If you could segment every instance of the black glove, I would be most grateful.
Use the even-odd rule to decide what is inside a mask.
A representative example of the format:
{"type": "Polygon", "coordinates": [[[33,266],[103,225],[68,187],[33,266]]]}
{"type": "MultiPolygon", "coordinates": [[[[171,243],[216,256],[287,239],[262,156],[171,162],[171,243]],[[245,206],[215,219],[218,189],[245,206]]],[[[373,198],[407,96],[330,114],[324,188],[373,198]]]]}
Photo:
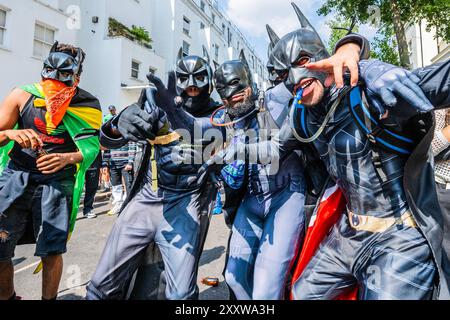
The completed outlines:
{"type": "Polygon", "coordinates": [[[367,86],[367,99],[378,111],[382,115],[386,112],[385,107],[392,108],[396,106],[398,101],[398,97],[402,98],[406,101],[420,113],[425,113],[431,111],[434,107],[425,95],[419,85],[420,79],[415,75],[409,71],[399,67],[376,60],[365,60],[360,62],[361,75],[367,86]]]}
{"type": "Polygon", "coordinates": [[[111,125],[113,129],[117,129],[120,133],[126,140],[130,140],[135,142],[144,141],[148,139],[153,140],[155,139],[155,134],[152,132],[154,123],[158,121],[159,115],[157,112],[150,113],[143,111],[138,104],[133,104],[124,110],[112,121],[111,125]]]}

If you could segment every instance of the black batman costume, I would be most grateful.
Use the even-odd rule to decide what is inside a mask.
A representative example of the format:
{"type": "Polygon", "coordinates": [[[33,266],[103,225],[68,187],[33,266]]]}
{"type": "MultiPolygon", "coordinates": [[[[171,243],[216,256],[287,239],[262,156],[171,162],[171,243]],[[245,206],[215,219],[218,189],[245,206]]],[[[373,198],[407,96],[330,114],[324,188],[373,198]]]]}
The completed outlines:
{"type": "MultiPolygon", "coordinates": [[[[136,140],[150,139],[154,146],[158,172],[158,191],[152,191],[152,176],[150,162],[151,149],[149,145],[145,148],[142,164],[138,171],[138,177],[108,240],[103,255],[88,287],[87,299],[126,299],[129,285],[135,272],[144,261],[148,247],[154,242],[161,253],[164,264],[166,288],[164,297],[171,300],[194,299],[198,297],[198,289],[196,284],[198,263],[209,221],[209,214],[216,192],[214,186],[192,184],[190,180],[197,172],[202,163],[196,155],[202,153],[204,148],[213,142],[194,135],[196,129],[201,132],[210,128],[209,117],[218,106],[210,97],[212,90],[212,71],[206,59],[195,56],[184,57],[180,54],[177,64],[176,77],[177,84],[182,100],[176,98],[176,92],[167,90],[158,78],[150,78],[158,90],[151,89],[143,96],[138,105],[130,107],[103,127],[101,137],[102,144],[107,147],[114,148],[126,143],[127,139],[136,140]],[[186,90],[193,87],[198,88],[201,93],[196,97],[188,97],[186,90]],[[122,137],[114,138],[114,126],[119,127],[122,137]],[[179,134],[170,130],[176,130],[187,133],[181,141],[179,134]],[[157,137],[150,132],[157,132],[157,137]]],[[[149,291],[141,288],[146,296],[141,298],[149,298],[149,291]]],[[[150,281],[147,286],[158,285],[158,281],[150,281]]],[[[174,83],[173,73],[169,82],[174,83]]],[[[158,270],[154,270],[154,274],[160,276],[158,270]]]]}
{"type": "Polygon", "coordinates": [[[443,215],[438,204],[429,149],[434,130],[432,115],[423,111],[430,111],[430,104],[416,106],[421,114],[409,106],[415,102],[400,100],[392,104],[388,119],[380,120],[378,115],[388,107],[377,103],[368,103],[362,94],[373,97],[372,90],[381,90],[386,98],[391,87],[403,92],[406,98],[415,86],[421,86],[415,91],[420,98],[422,90],[437,108],[449,107],[449,62],[416,71],[399,82],[397,76],[399,71],[392,66],[373,61],[361,63],[361,72],[366,83],[356,88],[326,89],[320,103],[305,107],[301,101],[322,86],[326,75],[309,71],[303,67],[302,61],[319,61],[326,50],[314,28],[300,12],[302,19],[302,29],[289,34],[278,41],[271,52],[274,69],[279,72],[288,71],[286,85],[297,89],[297,95],[291,108],[291,120],[295,135],[303,144],[313,144],[329,174],[343,191],[347,201],[347,210],[294,286],[293,293],[295,299],[335,299],[351,287],[358,286],[361,299],[429,299],[435,294],[444,299],[449,299],[448,283],[449,267],[447,254],[442,250],[443,228],[443,215]],[[435,284],[439,284],[439,290],[434,291],[435,284]]]}

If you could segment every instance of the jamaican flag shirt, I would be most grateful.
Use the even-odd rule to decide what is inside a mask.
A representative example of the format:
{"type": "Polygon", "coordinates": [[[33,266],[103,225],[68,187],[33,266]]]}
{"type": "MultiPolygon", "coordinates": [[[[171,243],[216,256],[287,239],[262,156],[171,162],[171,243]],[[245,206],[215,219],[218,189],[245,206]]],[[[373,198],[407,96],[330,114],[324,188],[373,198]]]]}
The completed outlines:
{"type": "MultiPolygon", "coordinates": [[[[73,233],[81,196],[85,181],[85,173],[99,154],[100,146],[98,134],[102,121],[102,114],[99,101],[89,93],[79,88],[73,91],[62,110],[50,115],[47,103],[52,100],[47,96],[51,91],[44,90],[43,83],[20,87],[32,95],[22,112],[16,128],[23,129],[32,129],[36,131],[44,143],[43,151],[47,153],[56,153],[81,152],[84,160],[78,165],[65,168],[63,175],[73,175],[75,181],[73,193],[73,201],[70,222],[70,233],[73,233]]],[[[25,171],[32,172],[37,172],[36,165],[37,151],[24,149],[12,142],[6,146],[0,149],[0,173],[6,167],[11,159],[15,166],[25,171]]]]}

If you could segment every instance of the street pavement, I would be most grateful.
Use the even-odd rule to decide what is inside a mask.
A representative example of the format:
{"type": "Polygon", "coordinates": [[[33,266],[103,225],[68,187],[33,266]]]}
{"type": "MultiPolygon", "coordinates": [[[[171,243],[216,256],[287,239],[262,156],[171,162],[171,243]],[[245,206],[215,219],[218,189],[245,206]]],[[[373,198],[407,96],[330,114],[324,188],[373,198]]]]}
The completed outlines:
{"type": "MultiPolygon", "coordinates": [[[[64,257],[64,269],[58,299],[63,300],[83,300],[86,293],[86,286],[95,269],[105,243],[112,227],[117,218],[106,215],[111,206],[106,194],[99,194],[94,208],[99,217],[91,220],[86,219],[80,214],[75,231],[68,246],[68,252],[64,257]]],[[[222,216],[213,216],[210,229],[200,264],[198,282],[200,290],[200,300],[228,300],[228,291],[222,275],[225,261],[225,250],[228,242],[229,230],[225,224],[222,216]],[[221,280],[219,287],[214,288],[203,285],[200,280],[206,277],[217,277],[221,280]]],[[[39,263],[39,259],[34,256],[34,245],[18,246],[13,262],[15,266],[15,285],[17,294],[27,300],[41,300],[41,274],[33,275],[33,272],[39,263]]]]}

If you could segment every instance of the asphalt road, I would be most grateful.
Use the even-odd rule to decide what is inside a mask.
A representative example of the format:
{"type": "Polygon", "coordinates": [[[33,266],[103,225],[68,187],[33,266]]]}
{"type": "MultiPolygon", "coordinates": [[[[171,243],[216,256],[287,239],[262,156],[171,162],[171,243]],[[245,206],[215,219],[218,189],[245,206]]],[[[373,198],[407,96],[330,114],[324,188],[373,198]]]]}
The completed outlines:
{"type": "MultiPolygon", "coordinates": [[[[85,296],[87,283],[95,269],[107,238],[117,217],[108,217],[106,214],[110,207],[108,200],[103,197],[96,204],[95,212],[99,215],[96,219],[88,220],[80,216],[73,236],[68,246],[68,252],[64,257],[64,266],[63,277],[60,285],[59,300],[82,300],[85,296]]],[[[200,300],[228,300],[228,291],[222,275],[225,261],[225,250],[228,240],[229,230],[225,224],[222,216],[215,216],[212,220],[210,230],[200,263],[199,276],[200,300]],[[209,287],[201,284],[201,279],[208,276],[220,278],[220,285],[216,288],[209,287]]],[[[41,300],[41,274],[33,276],[33,272],[40,260],[34,256],[34,246],[27,245],[17,247],[14,260],[15,270],[15,284],[17,294],[27,300],[41,300]]]]}

